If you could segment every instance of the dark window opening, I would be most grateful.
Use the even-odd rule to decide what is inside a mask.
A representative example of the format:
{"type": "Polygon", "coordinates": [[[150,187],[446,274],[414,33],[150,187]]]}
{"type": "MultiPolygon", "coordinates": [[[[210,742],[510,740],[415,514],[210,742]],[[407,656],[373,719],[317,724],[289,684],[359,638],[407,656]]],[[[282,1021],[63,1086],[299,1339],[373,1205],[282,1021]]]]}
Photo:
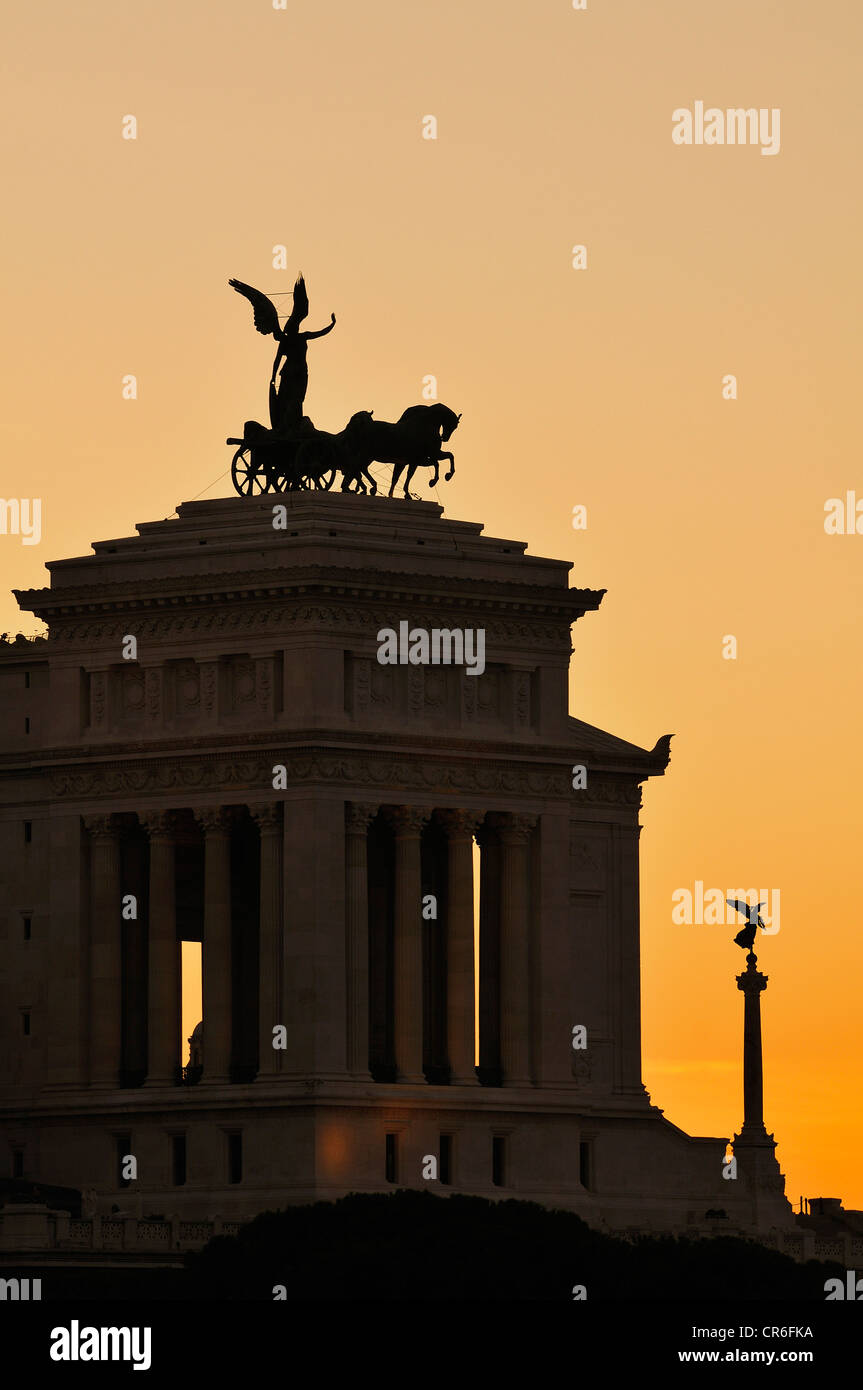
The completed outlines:
{"type": "Polygon", "coordinates": [[[125,1161],[130,1155],[131,1149],[131,1133],[126,1133],[115,1135],[117,1172],[117,1185],[124,1189],[131,1185],[131,1178],[123,1176],[125,1161]]]}
{"type": "Polygon", "coordinates": [[[444,1185],[449,1185],[451,1181],[452,1137],[447,1134],[441,1134],[439,1140],[439,1182],[444,1185]]]}
{"type": "Polygon", "coordinates": [[[31,1036],[31,1016],[29,1012],[22,1012],[22,1024],[24,1036],[31,1036]]]}
{"type": "Polygon", "coordinates": [[[385,1160],[385,1174],[387,1182],[395,1183],[397,1180],[397,1134],[391,1133],[386,1135],[385,1160]]]}
{"type": "Polygon", "coordinates": [[[581,1141],[579,1145],[579,1176],[581,1185],[588,1189],[591,1185],[590,1141],[581,1141]]]}
{"type": "Polygon", "coordinates": [[[506,1154],[506,1139],[502,1136],[493,1136],[492,1143],[492,1183],[496,1186],[505,1186],[506,1168],[505,1162],[506,1154]]]}
{"type": "Polygon", "coordinates": [[[26,716],[24,721],[25,727],[25,734],[30,734],[30,718],[26,716]]]}
{"type": "Polygon", "coordinates": [[[23,1150],[14,1150],[12,1157],[12,1177],[16,1179],[20,1179],[24,1177],[24,1155],[23,1150]]]}
{"type": "Polygon", "coordinates": [[[32,822],[28,820],[23,821],[24,831],[24,843],[31,843],[32,839],[32,822]]]}
{"type": "Polygon", "coordinates": [[[186,1135],[174,1135],[172,1139],[172,1181],[174,1186],[183,1186],[186,1181],[186,1135]]]}
{"type": "Polygon", "coordinates": [[[228,1179],[231,1184],[239,1184],[242,1180],[242,1135],[238,1133],[230,1133],[228,1137],[228,1179]]]}
{"type": "Polygon", "coordinates": [[[23,916],[23,934],[24,940],[28,941],[31,939],[32,923],[32,919],[28,916],[23,916]]]}
{"type": "Polygon", "coordinates": [[[24,671],[24,684],[25,688],[29,689],[31,685],[31,673],[28,671],[24,671]]]}

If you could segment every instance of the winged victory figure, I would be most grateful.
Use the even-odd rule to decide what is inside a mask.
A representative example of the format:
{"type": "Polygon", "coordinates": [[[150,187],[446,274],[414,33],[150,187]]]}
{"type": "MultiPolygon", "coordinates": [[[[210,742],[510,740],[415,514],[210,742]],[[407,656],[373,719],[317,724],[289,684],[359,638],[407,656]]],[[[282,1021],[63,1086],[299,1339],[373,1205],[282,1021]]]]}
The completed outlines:
{"type": "Polygon", "coordinates": [[[269,387],[269,405],[271,426],[274,431],[285,432],[301,427],[303,419],[303,404],[308,384],[307,342],[330,333],[337,319],[333,313],[329,325],[318,331],[300,331],[300,324],[308,317],[309,303],[304,280],[300,274],[294,287],[292,312],[281,328],[277,308],[267,295],[236,279],[230,279],[228,284],[252,303],[255,329],[266,336],[272,335],[278,344],[269,387]]]}
{"type": "Polygon", "coordinates": [[[727,899],[727,904],[747,918],[747,924],[733,939],[743,950],[752,951],[758,927],[766,930],[765,923],[761,920],[760,909],[767,904],[761,901],[756,905],[751,905],[743,901],[735,899],[727,899]]]}

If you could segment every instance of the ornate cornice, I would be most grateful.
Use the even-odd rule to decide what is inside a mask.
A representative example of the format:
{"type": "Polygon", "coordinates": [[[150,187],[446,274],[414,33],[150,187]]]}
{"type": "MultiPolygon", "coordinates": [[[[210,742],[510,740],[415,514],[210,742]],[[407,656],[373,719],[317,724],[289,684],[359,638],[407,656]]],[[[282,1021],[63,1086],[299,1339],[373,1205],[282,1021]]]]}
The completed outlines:
{"type": "MultiPolygon", "coordinates": [[[[368,633],[368,641],[374,641],[378,630],[404,614],[395,595],[373,607],[359,607],[349,604],[311,604],[298,602],[289,606],[269,606],[252,609],[224,607],[211,611],[150,615],[131,612],[122,617],[80,621],[64,616],[52,616],[51,642],[58,647],[65,643],[99,643],[118,640],[130,633],[140,640],[201,639],[234,635],[247,640],[263,633],[330,630],[335,632],[368,633]]],[[[462,604],[450,594],[432,609],[409,608],[411,624],[423,627],[459,626],[459,617],[469,611],[474,626],[483,626],[490,641],[528,643],[535,649],[548,644],[570,649],[569,629],[579,614],[563,611],[553,616],[544,609],[544,619],[495,617],[491,606],[465,600],[462,604]]]]}
{"type": "MultiPolygon", "coordinates": [[[[125,604],[140,609],[150,602],[155,606],[191,606],[223,601],[226,593],[238,601],[253,597],[284,598],[296,594],[320,594],[388,599],[425,597],[436,602],[441,595],[459,599],[457,584],[450,575],[410,570],[381,569],[368,565],[310,565],[272,566],[252,570],[202,571],[130,580],[95,580],[89,584],[13,591],[23,607],[26,600],[57,609],[79,607],[99,611],[125,604]]],[[[476,575],[465,580],[468,591],[461,597],[465,603],[485,602],[543,608],[556,607],[563,613],[576,606],[597,607],[606,591],[555,586],[545,582],[532,583],[527,577],[511,580],[476,575]]],[[[499,553],[473,557],[478,565],[499,562],[499,553]]],[[[154,562],[158,557],[149,552],[146,558],[154,562]]]]}
{"type": "Polygon", "coordinates": [[[34,612],[51,624],[51,643],[112,640],[131,632],[140,639],[219,635],[236,631],[244,635],[273,628],[346,627],[377,627],[392,609],[408,605],[413,623],[440,626],[444,614],[483,614],[490,636],[557,642],[582,613],[598,608],[605,590],[556,588],[552,585],[471,577],[463,590],[450,577],[406,572],[339,568],[311,565],[287,571],[275,569],[168,577],[14,592],[21,607],[34,612]],[[416,605],[429,605],[421,613],[416,605]]]}

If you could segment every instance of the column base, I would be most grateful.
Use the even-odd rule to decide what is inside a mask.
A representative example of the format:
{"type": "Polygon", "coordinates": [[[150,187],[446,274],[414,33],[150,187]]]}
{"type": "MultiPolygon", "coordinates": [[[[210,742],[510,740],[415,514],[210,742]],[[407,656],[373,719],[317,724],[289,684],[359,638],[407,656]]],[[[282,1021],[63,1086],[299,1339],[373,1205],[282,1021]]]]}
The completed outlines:
{"type": "Polygon", "coordinates": [[[396,1084],[405,1085],[427,1085],[425,1074],[416,1075],[397,1073],[396,1084]]]}

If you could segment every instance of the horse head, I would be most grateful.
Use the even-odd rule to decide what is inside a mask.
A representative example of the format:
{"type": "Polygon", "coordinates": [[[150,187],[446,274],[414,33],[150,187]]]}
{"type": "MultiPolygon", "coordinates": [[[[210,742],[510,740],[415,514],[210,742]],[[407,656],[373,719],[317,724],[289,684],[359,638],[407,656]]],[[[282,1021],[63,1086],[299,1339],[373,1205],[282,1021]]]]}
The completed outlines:
{"type": "Polygon", "coordinates": [[[461,418],[461,412],[458,415],[449,408],[441,403],[438,403],[438,414],[441,420],[442,441],[448,441],[457,427],[461,418]]]}
{"type": "Polygon", "coordinates": [[[355,432],[358,428],[362,428],[373,422],[373,411],[358,411],[351,416],[346,427],[347,430],[351,430],[355,432]]]}

